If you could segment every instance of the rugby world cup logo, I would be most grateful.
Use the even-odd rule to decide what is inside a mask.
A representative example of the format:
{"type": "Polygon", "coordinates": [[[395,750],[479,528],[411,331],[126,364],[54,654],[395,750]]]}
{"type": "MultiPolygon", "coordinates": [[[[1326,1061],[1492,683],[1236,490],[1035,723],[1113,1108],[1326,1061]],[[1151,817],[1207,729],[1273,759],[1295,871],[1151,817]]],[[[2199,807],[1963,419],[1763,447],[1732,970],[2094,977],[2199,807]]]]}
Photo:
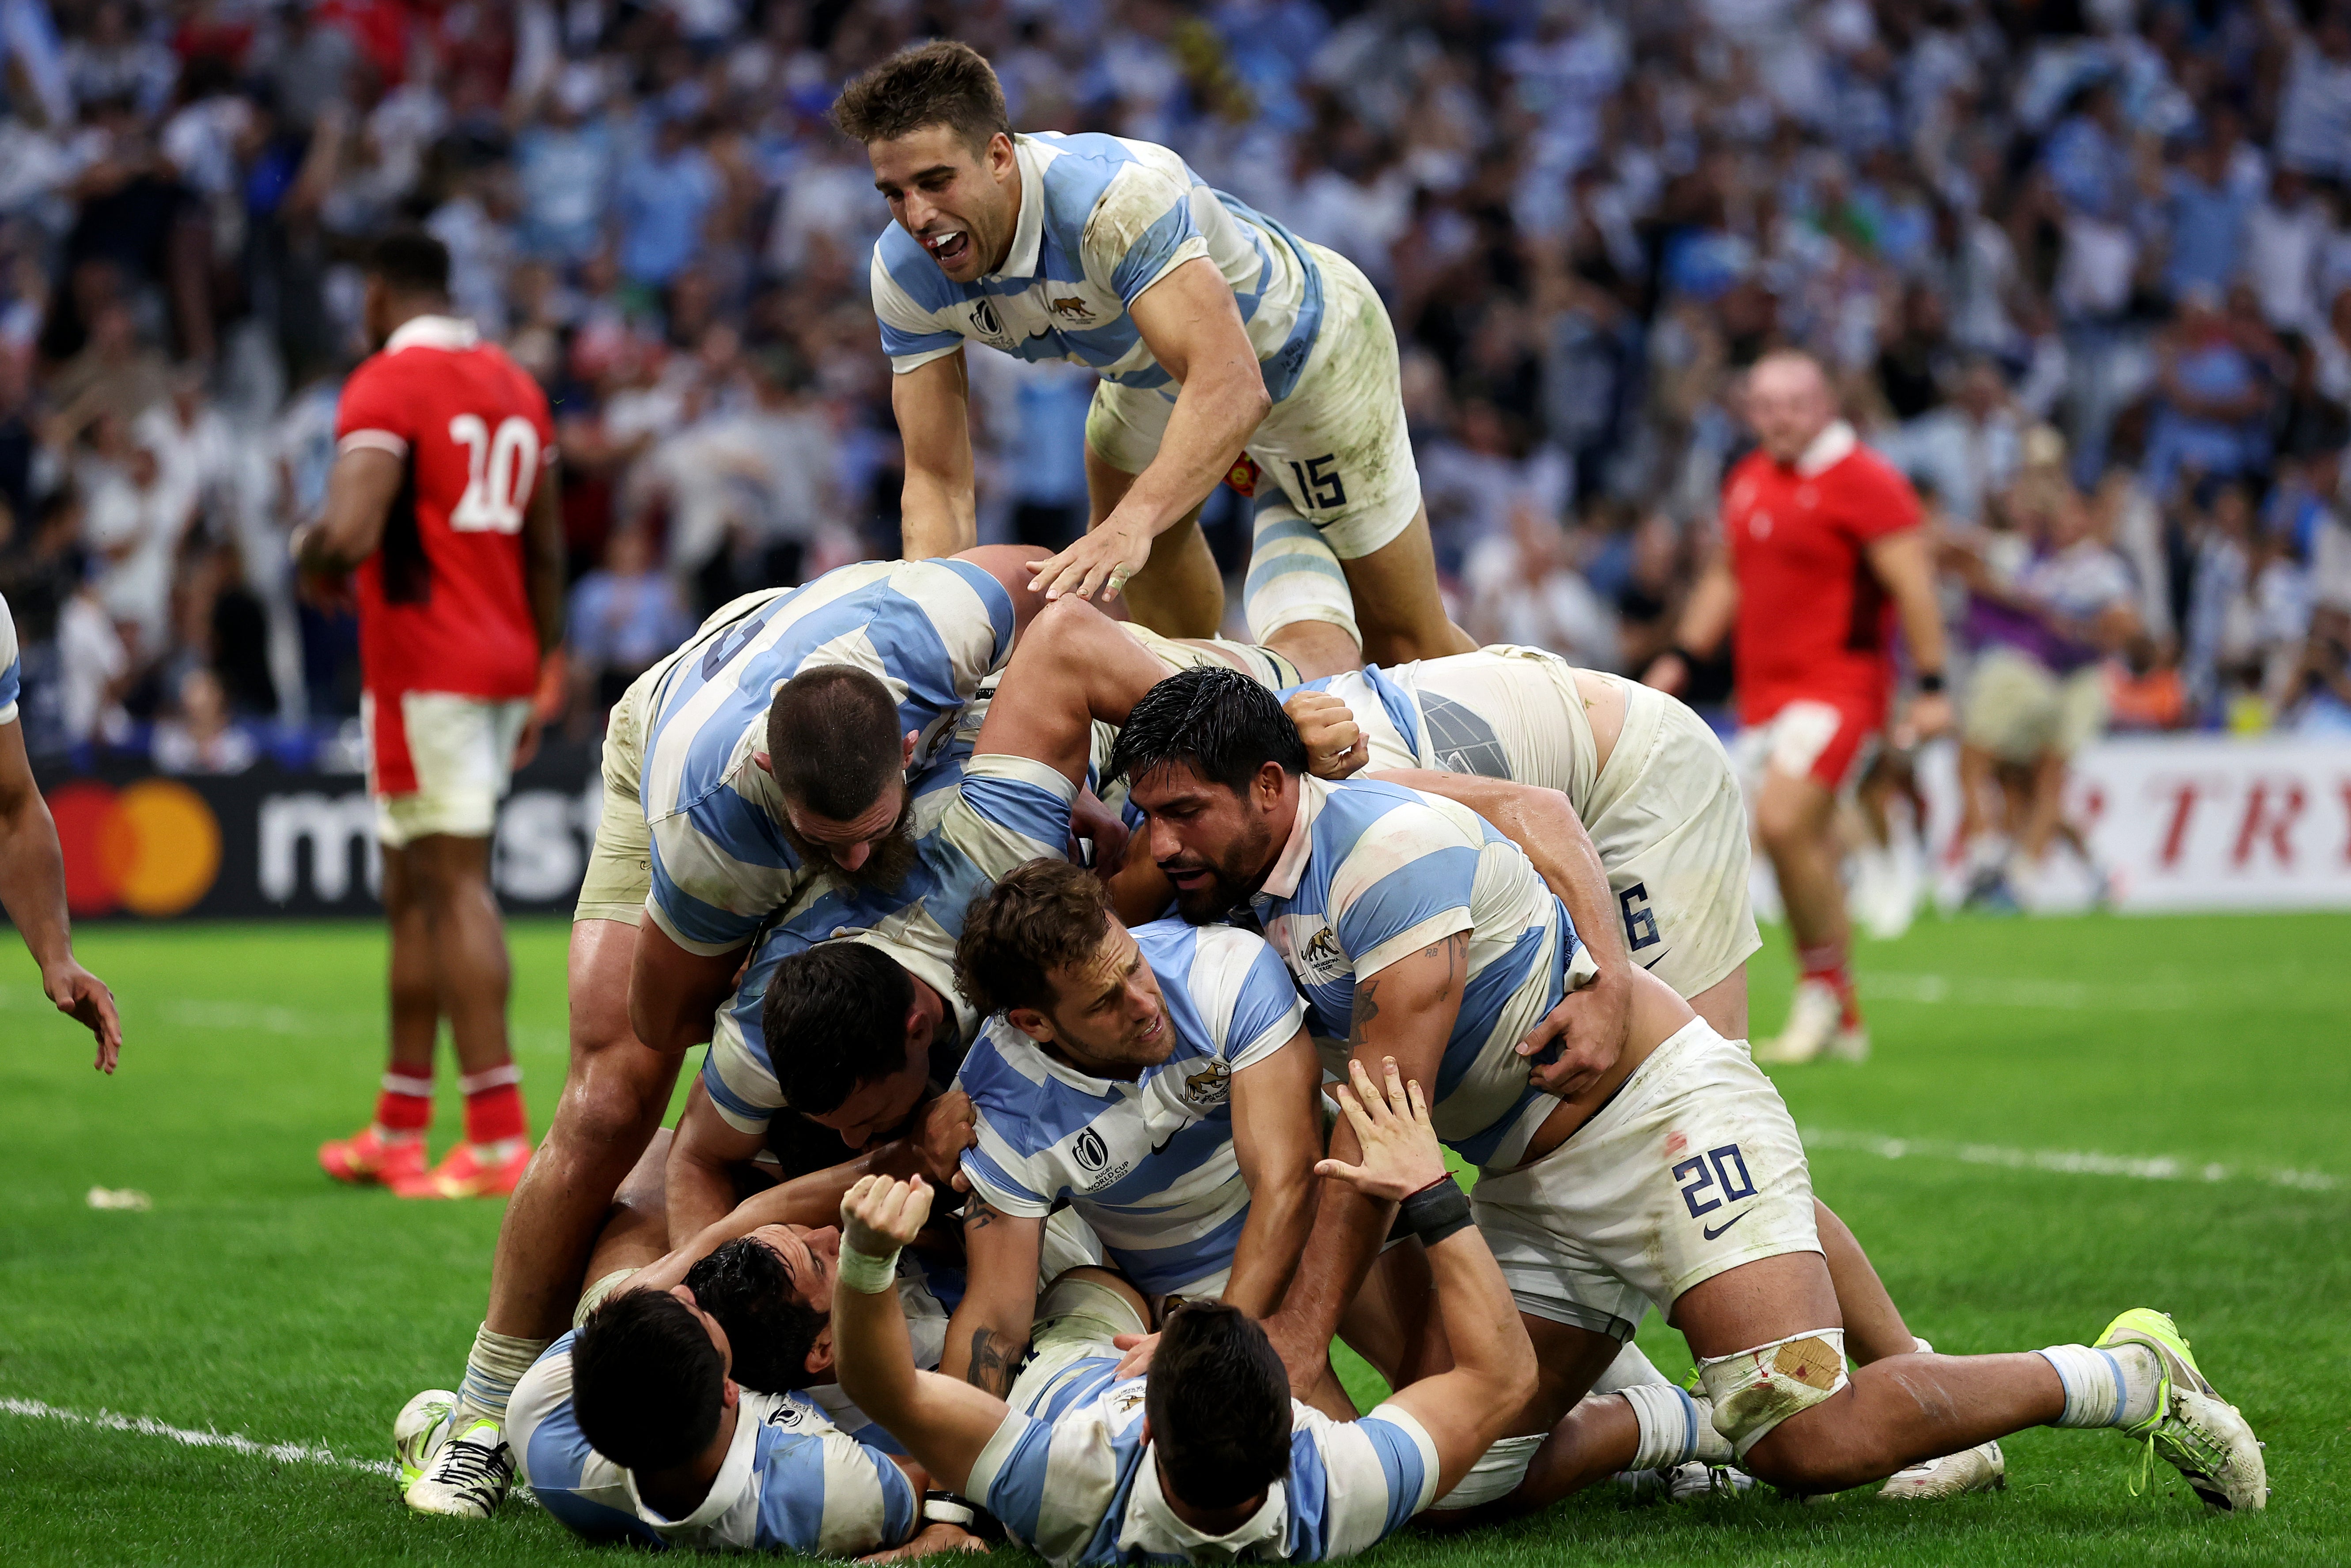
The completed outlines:
{"type": "Polygon", "coordinates": [[[1100,1173],[1109,1163],[1109,1152],[1102,1139],[1092,1128],[1081,1132],[1072,1145],[1072,1155],[1078,1165],[1088,1173],[1100,1173]]]}
{"type": "Polygon", "coordinates": [[[974,325],[983,336],[991,340],[1001,339],[1006,335],[999,317],[990,299],[983,298],[973,302],[971,313],[974,325]]]}

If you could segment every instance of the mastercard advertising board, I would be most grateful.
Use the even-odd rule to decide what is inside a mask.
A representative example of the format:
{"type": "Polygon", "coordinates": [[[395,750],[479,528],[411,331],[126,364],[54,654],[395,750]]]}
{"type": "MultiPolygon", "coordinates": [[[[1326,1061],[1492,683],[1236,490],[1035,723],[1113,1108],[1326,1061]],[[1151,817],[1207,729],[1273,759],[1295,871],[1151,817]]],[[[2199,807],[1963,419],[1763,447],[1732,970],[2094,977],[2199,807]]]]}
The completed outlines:
{"type": "MultiPolygon", "coordinates": [[[[360,916],[380,914],[381,861],[375,841],[375,810],[359,776],[287,772],[265,765],[235,776],[168,778],[135,769],[106,769],[86,774],[35,769],[57,825],[64,860],[69,911],[77,921],[360,916]]],[[[503,906],[514,913],[568,913],[576,898],[601,801],[594,747],[550,742],[519,775],[500,813],[492,873],[503,906]]]]}

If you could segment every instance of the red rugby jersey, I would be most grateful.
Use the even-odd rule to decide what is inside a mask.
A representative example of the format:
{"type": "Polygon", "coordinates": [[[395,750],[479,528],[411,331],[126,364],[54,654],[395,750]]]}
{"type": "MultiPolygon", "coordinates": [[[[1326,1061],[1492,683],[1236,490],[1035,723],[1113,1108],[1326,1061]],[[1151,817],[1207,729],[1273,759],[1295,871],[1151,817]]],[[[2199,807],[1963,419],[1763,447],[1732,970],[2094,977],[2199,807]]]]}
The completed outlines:
{"type": "Polygon", "coordinates": [[[541,659],[527,589],[522,528],[531,495],[556,450],[549,402],[534,380],[498,346],[480,341],[470,321],[426,315],[409,320],[353,372],[342,390],[336,418],[339,452],[367,446],[401,458],[406,470],[380,547],[356,572],[363,685],[381,700],[408,691],[446,692],[486,698],[526,697],[535,690],[541,659]]]}
{"type": "Polygon", "coordinates": [[[1860,444],[1850,424],[1840,421],[1828,427],[1793,465],[1781,465],[1759,448],[1734,466],[1724,487],[1723,528],[1740,596],[1733,641],[1741,722],[1761,723],[1791,700],[1807,696],[1865,707],[1882,716],[1892,694],[1894,605],[1865,558],[1869,543],[1919,523],[1919,504],[1909,482],[1882,457],[1860,444]]]}

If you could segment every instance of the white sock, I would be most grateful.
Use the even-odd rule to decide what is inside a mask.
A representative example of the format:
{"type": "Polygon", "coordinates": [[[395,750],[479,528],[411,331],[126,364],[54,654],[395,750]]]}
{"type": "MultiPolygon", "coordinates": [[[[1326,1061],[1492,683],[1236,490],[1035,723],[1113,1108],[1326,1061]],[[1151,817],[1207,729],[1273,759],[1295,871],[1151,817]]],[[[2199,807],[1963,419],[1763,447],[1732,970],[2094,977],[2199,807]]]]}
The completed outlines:
{"type": "Polygon", "coordinates": [[[2053,1425],[2064,1427],[2114,1427],[2132,1426],[2156,1414],[2162,1371],[2159,1358],[2144,1345],[2124,1344],[2107,1350],[2069,1343],[2038,1351],[2058,1374],[2064,1391],[2064,1410],[2053,1425]]]}
{"type": "Polygon", "coordinates": [[[1619,1390],[1615,1396],[1625,1400],[1635,1413],[1639,1431],[1639,1445],[1628,1470],[1670,1469],[1695,1459],[1711,1463],[1728,1463],[1734,1458],[1730,1444],[1713,1428],[1711,1403],[1702,1396],[1693,1396],[1669,1382],[1637,1384],[1619,1390]]]}
{"type": "Polygon", "coordinates": [[[1621,1348],[1619,1354],[1593,1384],[1591,1393],[1596,1395],[1618,1393],[1629,1387],[1645,1385],[1672,1386],[1671,1383],[1634,1343],[1628,1341],[1621,1348]]]}
{"type": "Polygon", "coordinates": [[[477,1332],[469,1357],[452,1419],[451,1433],[459,1434],[480,1420],[488,1419],[503,1427],[513,1386],[553,1341],[501,1334],[488,1329],[485,1322],[477,1332]]]}
{"type": "Polygon", "coordinates": [[[1314,528],[1288,505],[1279,501],[1261,508],[1255,518],[1251,560],[1245,579],[1244,610],[1252,640],[1263,644],[1283,628],[1302,621],[1322,621],[1341,628],[1361,645],[1351,591],[1340,561],[1314,528]]]}
{"type": "Polygon", "coordinates": [[[1934,1354],[1934,1349],[1931,1343],[1922,1337],[1914,1336],[1914,1354],[1934,1354]]]}

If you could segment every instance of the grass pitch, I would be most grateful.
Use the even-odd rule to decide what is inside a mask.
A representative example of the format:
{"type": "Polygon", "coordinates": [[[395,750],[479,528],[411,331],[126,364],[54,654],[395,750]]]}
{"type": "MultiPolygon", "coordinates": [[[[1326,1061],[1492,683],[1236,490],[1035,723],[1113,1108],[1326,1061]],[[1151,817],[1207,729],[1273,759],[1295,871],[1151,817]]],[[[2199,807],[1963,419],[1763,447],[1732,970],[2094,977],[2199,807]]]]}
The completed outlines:
{"type": "MultiPolygon", "coordinates": [[[[2124,1306],[2172,1310],[2212,1378],[2267,1441],[2273,1501],[2261,1518],[2210,1516],[2158,1462],[2152,1497],[2128,1494],[2137,1457],[2110,1434],[2033,1431],[2009,1443],[2009,1493],[1902,1509],[1860,1494],[1802,1508],[1766,1495],[1680,1509],[1588,1493],[1522,1525],[1450,1539],[1405,1537],[1374,1557],[1382,1568],[1514,1568],[1539,1563],[2343,1563],[2351,1543],[2351,915],[1931,922],[1859,956],[1878,1052],[1871,1063],[1782,1070],[1780,1081],[1812,1145],[1815,1186],[1857,1231],[1915,1330],[1955,1353],[2088,1340],[2124,1306]]],[[[87,1040],[47,1010],[22,956],[0,957],[0,1557],[11,1563],[579,1563],[580,1548],[538,1510],[511,1505],[487,1524],[413,1518],[381,1474],[392,1413],[417,1388],[455,1385],[483,1303],[498,1209],[338,1188],[317,1170],[314,1145],[364,1121],[381,1069],[382,934],[367,925],[86,929],[79,948],[122,998],[128,1043],[117,1080],[90,1073],[87,1040]],[[149,1211],[91,1208],[92,1186],[151,1194],[149,1211]],[[189,1432],[237,1435],[246,1447],[190,1446],[189,1432]]],[[[542,1125],[563,1072],[563,925],[517,925],[515,1026],[530,1106],[542,1125]]],[[[1760,1026],[1777,1021],[1790,980],[1776,936],[1752,967],[1760,1026]]],[[[1671,1374],[1688,1365],[1680,1340],[1652,1319],[1641,1340],[1671,1374]]],[[[436,1152],[457,1135],[446,1073],[436,1152]]]]}

